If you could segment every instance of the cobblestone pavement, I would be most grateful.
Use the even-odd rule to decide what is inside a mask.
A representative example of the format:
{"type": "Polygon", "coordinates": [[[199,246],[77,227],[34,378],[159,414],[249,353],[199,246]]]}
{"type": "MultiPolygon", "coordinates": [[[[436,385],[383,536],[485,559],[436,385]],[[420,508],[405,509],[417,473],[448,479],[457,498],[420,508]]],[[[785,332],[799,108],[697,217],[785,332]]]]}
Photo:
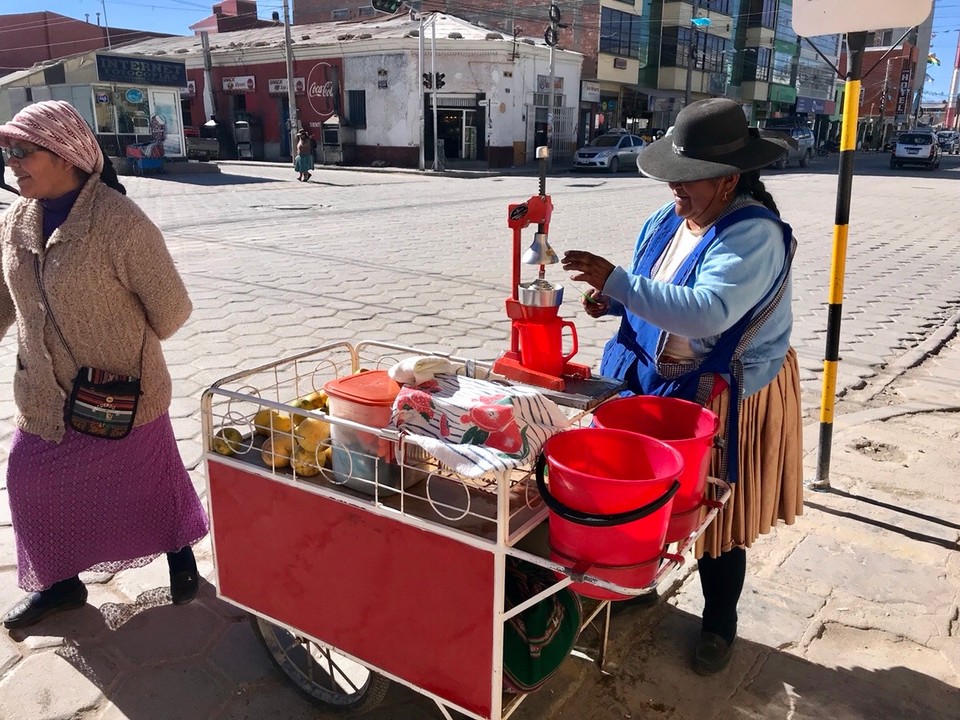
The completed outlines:
{"type": "MultiPolygon", "coordinates": [[[[510,289],[511,238],[506,225],[507,206],[537,194],[537,178],[527,175],[438,176],[431,174],[321,169],[304,185],[286,167],[223,163],[222,174],[123,179],[131,195],[162,228],[195,303],[193,317],[164,347],[174,381],[173,422],[182,454],[202,492],[199,396],[212,382],[228,374],[336,340],[381,339],[491,360],[508,347],[508,327],[502,304],[510,289]]],[[[240,611],[217,599],[207,583],[197,603],[170,607],[163,561],[112,576],[88,577],[91,601],[85,609],[53,618],[26,633],[0,637],[0,718],[12,720],[94,719],[166,720],[327,717],[307,704],[271,666],[240,611]]],[[[952,332],[960,299],[960,255],[956,251],[960,158],[945,157],[941,171],[890,171],[882,154],[858,157],[846,269],[838,413],[884,403],[902,373],[939,349],[952,332]]],[[[799,239],[794,275],[795,345],[800,355],[808,430],[808,468],[815,449],[833,229],[836,158],[821,160],[809,171],[771,172],[766,182],[799,239]]],[[[556,250],[587,248],[627,265],[641,220],[669,198],[664,185],[635,175],[556,174],[546,182],[555,205],[550,240],[556,250]]],[[[520,708],[518,717],[694,717],[682,701],[673,705],[640,682],[643,669],[635,667],[617,681],[598,684],[580,664],[545,691],[520,708]],[[644,706],[634,693],[639,686],[655,700],[644,706]]],[[[841,520],[815,508],[794,527],[764,542],[758,581],[772,582],[787,555],[803,543],[806,522],[820,533],[841,520]]],[[[799,583],[777,600],[800,608],[771,635],[751,639],[776,651],[808,633],[820,601],[799,583]]],[[[596,364],[603,343],[616,328],[612,320],[592,321],[579,311],[577,291],[569,286],[562,313],[577,320],[581,351],[576,360],[596,364]]],[[[10,333],[0,345],[0,457],[4,466],[13,426],[12,374],[16,339],[10,333]]],[[[0,501],[0,608],[18,599],[13,534],[4,489],[0,501]]],[[[392,690],[376,720],[440,717],[431,703],[401,688],[392,690]]],[[[697,609],[687,581],[652,623],[634,617],[634,640],[697,609]]],[[[842,623],[833,653],[872,639],[858,632],[885,632],[842,623]]],[[[956,553],[949,557],[954,616],[931,614],[930,628],[956,628],[956,553]]],[[[933,673],[955,698],[959,656],[954,644],[947,665],[933,673]]],[[[759,711],[755,684],[749,714],[712,714],[708,717],[774,717],[759,711]]],[[[209,540],[198,546],[202,571],[211,575],[209,540]]],[[[923,581],[920,575],[883,574],[892,584],[923,581]]],[[[956,403],[956,383],[939,377],[937,386],[956,403]]],[[[826,664],[807,637],[808,663],[826,664]]],[[[558,265],[546,269],[549,280],[566,281],[558,265]]],[[[857,579],[829,577],[829,589],[857,579]]],[[[764,665],[772,686],[776,685],[775,665],[764,665]]],[[[804,562],[813,567],[823,556],[813,551],[804,562]]],[[[855,463],[837,468],[850,474],[863,467],[855,463]]],[[[862,717],[828,712],[819,717],[862,717]]],[[[898,607],[896,618],[909,614],[909,607],[898,607]]],[[[930,649],[929,636],[915,644],[930,649]]]]}

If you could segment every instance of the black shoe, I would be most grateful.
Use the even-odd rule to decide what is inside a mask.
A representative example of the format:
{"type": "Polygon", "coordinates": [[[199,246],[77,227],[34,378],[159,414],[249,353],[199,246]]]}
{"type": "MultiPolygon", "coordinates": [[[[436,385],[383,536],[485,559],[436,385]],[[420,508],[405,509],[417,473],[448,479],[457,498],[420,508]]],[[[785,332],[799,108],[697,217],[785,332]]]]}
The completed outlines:
{"type": "Polygon", "coordinates": [[[3,618],[3,624],[6,629],[21,629],[33,625],[49,615],[62,611],[79,608],[86,604],[88,592],[84,584],[76,577],[69,580],[59,582],[47,590],[31,593],[20,600],[3,618]]]}
{"type": "Polygon", "coordinates": [[[727,666],[732,655],[733,643],[729,643],[720,636],[712,632],[702,631],[695,650],[692,666],[694,671],[700,675],[711,675],[719,672],[727,666]]]}
{"type": "Polygon", "coordinates": [[[170,571],[170,591],[173,604],[179,605],[188,603],[194,599],[199,589],[199,575],[192,549],[189,545],[176,552],[167,554],[168,564],[170,571]]]}
{"type": "Polygon", "coordinates": [[[659,593],[655,587],[652,590],[637,596],[624,600],[611,601],[611,613],[614,614],[634,608],[640,608],[647,609],[653,607],[659,603],[659,593]]]}

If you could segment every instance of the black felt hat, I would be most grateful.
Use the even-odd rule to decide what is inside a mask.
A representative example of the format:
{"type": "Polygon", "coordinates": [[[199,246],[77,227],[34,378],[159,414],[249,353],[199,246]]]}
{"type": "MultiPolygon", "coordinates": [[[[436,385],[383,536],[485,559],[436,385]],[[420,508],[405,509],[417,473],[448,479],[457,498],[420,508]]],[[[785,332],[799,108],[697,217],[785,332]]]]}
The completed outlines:
{"type": "Polygon", "coordinates": [[[757,129],[748,127],[746,118],[740,106],[735,101],[724,98],[711,98],[693,103],[681,110],[671,133],[643,149],[638,155],[637,166],[643,174],[655,179],[667,182],[687,182],[722,177],[765,167],[780,158],[786,150],[781,146],[761,138],[757,129]]]}

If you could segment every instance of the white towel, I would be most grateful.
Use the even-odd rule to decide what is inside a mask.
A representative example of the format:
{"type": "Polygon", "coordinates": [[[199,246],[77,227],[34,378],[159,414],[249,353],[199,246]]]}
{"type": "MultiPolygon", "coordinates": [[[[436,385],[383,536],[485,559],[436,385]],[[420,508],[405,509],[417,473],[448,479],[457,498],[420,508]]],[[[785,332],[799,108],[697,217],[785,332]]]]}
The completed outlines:
{"type": "Polygon", "coordinates": [[[416,356],[402,360],[391,367],[388,371],[389,377],[401,384],[410,384],[417,385],[432,379],[439,374],[456,374],[459,366],[444,358],[433,356],[416,356]]]}
{"type": "Polygon", "coordinates": [[[441,374],[424,383],[403,387],[393,406],[393,422],[406,436],[408,440],[423,448],[447,468],[468,477],[479,477],[488,473],[501,472],[534,463],[545,441],[553,435],[570,427],[570,422],[558,406],[533,388],[502,385],[462,376],[441,374]]]}

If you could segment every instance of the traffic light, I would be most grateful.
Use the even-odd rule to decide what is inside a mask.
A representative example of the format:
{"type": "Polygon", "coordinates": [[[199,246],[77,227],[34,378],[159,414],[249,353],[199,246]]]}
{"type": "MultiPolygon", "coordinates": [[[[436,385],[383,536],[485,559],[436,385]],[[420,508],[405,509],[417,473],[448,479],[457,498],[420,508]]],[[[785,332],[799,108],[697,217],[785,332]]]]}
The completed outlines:
{"type": "Polygon", "coordinates": [[[402,4],[402,0],[371,0],[372,7],[376,10],[390,14],[395,14],[400,8],[402,4]]]}
{"type": "Polygon", "coordinates": [[[444,87],[445,83],[444,78],[446,74],[437,71],[436,76],[435,86],[438,90],[444,87]]]}
{"type": "Polygon", "coordinates": [[[424,89],[432,89],[432,77],[431,73],[424,72],[422,76],[422,81],[424,89]]]}

